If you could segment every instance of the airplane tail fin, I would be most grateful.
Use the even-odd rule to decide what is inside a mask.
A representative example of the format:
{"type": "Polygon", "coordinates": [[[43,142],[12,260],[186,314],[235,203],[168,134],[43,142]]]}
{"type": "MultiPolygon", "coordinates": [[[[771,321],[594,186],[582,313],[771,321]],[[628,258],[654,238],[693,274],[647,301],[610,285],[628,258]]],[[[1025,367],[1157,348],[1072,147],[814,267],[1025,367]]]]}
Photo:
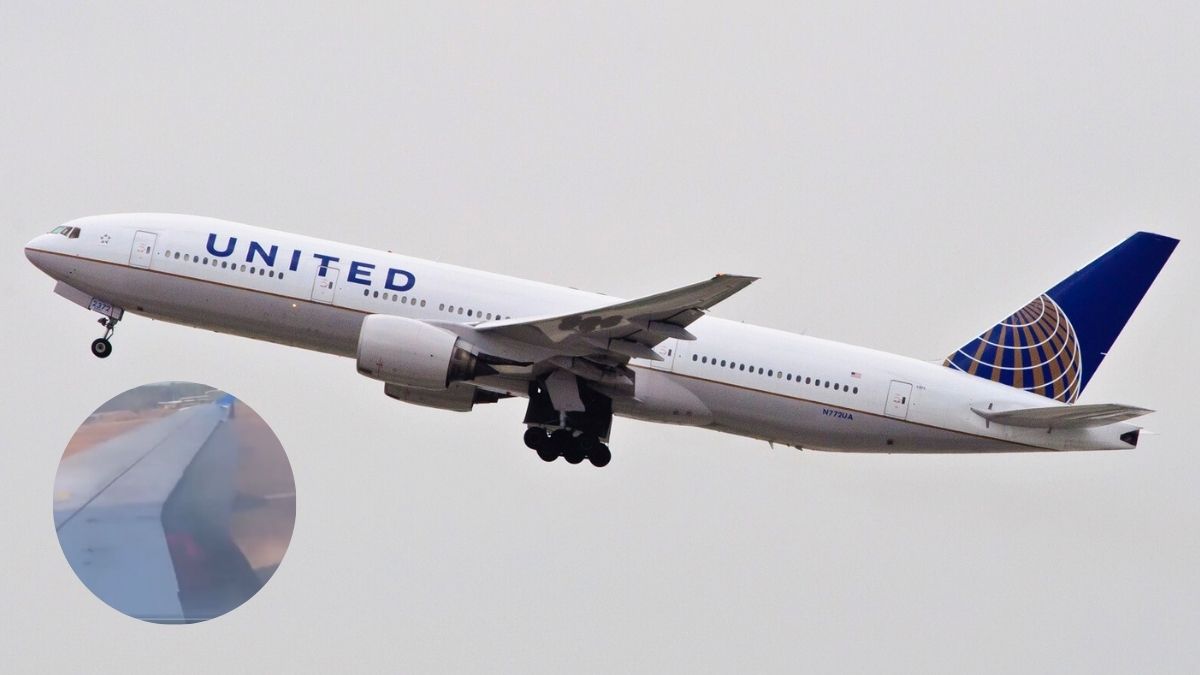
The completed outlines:
{"type": "Polygon", "coordinates": [[[1138,232],[983,333],[946,358],[942,365],[1068,403],[1073,403],[1086,386],[1126,323],[1178,243],[1178,239],[1146,232],[1138,232]]]}

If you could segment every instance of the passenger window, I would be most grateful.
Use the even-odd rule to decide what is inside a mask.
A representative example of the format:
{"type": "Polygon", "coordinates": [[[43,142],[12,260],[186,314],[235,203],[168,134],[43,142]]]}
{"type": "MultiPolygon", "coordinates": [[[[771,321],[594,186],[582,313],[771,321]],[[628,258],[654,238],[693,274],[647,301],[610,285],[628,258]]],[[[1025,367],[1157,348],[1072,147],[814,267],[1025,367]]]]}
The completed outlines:
{"type": "Polygon", "coordinates": [[[829,388],[830,384],[830,382],[828,381],[826,381],[824,386],[826,387],[824,388],[829,388]]]}
{"type": "Polygon", "coordinates": [[[698,361],[698,355],[694,354],[693,355],[693,362],[698,361]]]}
{"type": "Polygon", "coordinates": [[[840,390],[840,384],[835,383],[833,388],[836,391],[840,390]]]}
{"type": "Polygon", "coordinates": [[[275,274],[276,273],[272,270],[271,269],[268,276],[272,278],[274,278],[275,274]]]}
{"type": "Polygon", "coordinates": [[[401,300],[401,304],[406,304],[408,303],[408,299],[407,296],[403,296],[401,300]]]}
{"type": "Polygon", "coordinates": [[[463,308],[460,306],[457,311],[458,314],[461,315],[463,314],[463,308]]]}
{"type": "Polygon", "coordinates": [[[745,364],[741,364],[739,367],[740,372],[745,370],[745,364]]]}
{"type": "Polygon", "coordinates": [[[226,261],[222,261],[221,265],[222,269],[226,269],[228,265],[228,262],[226,261]]]}
{"type": "Polygon", "coordinates": [[[206,257],[204,257],[203,262],[203,264],[207,265],[208,263],[208,258],[206,257]]]}
{"type": "MultiPolygon", "coordinates": [[[[439,304],[439,311],[443,311],[445,310],[445,306],[443,302],[442,304],[439,304]]],[[[422,302],[422,307],[424,304],[424,302],[422,302]]]]}
{"type": "Polygon", "coordinates": [[[379,297],[379,293],[378,291],[374,291],[373,296],[374,298],[378,298],[379,297]]]}
{"type": "Polygon", "coordinates": [[[759,367],[758,370],[758,374],[763,374],[763,368],[759,367]]]}
{"type": "Polygon", "coordinates": [[[281,271],[279,274],[278,272],[277,278],[282,280],[284,276],[284,275],[281,271]]]}
{"type": "Polygon", "coordinates": [[[256,271],[256,267],[252,266],[251,266],[249,270],[249,273],[253,275],[256,271]]]}
{"type": "Polygon", "coordinates": [[[856,395],[858,392],[858,388],[859,387],[855,386],[852,393],[856,395]]]}
{"type": "Polygon", "coordinates": [[[369,289],[364,289],[363,293],[364,295],[364,297],[369,297],[369,293],[370,293],[369,289]]]}
{"type": "Polygon", "coordinates": [[[259,275],[264,277],[266,270],[265,268],[260,268],[259,271],[259,275]]]}
{"type": "Polygon", "coordinates": [[[426,305],[426,300],[422,299],[420,302],[420,306],[423,307],[427,306],[426,305]]]}

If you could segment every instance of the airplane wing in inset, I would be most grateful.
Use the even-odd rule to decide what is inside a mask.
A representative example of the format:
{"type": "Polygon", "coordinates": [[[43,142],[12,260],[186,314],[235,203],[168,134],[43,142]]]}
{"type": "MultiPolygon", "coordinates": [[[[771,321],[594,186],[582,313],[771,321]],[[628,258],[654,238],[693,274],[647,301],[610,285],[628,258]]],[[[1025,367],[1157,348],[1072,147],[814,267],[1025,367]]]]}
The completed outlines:
{"type": "Polygon", "coordinates": [[[216,403],[187,407],[62,460],[55,482],[55,524],[64,554],[83,583],[108,604],[128,615],[150,621],[179,622],[210,618],[206,612],[199,614],[185,592],[199,578],[188,569],[200,555],[212,566],[212,550],[221,549],[221,523],[227,524],[235,496],[232,485],[237,453],[236,444],[210,442],[221,430],[230,410],[216,403]]]}

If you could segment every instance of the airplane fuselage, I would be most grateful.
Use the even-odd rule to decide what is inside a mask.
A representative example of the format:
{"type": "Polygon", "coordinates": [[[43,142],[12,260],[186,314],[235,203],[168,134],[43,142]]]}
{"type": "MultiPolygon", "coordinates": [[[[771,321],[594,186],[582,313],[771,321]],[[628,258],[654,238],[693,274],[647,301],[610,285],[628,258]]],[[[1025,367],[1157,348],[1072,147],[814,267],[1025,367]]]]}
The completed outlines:
{"type": "MultiPolygon", "coordinates": [[[[453,330],[482,322],[576,312],[620,302],[612,297],[263,228],[207,218],[153,214],[88,217],[66,224],[78,228],[73,239],[53,233],[36,237],[25,249],[31,262],[60,282],[59,292],[85,307],[90,297],[147,317],[354,358],[364,316],[386,314],[421,320],[453,330]]],[[[1036,429],[990,423],[971,409],[1001,410],[1052,405],[1045,397],[927,362],[874,350],[721,319],[709,314],[687,327],[696,340],[669,339],[654,348],[663,361],[635,358],[629,364],[636,374],[636,396],[613,398],[614,414],[653,421],[702,427],[808,449],[865,452],[985,452],[1130,448],[1120,437],[1138,427],[1124,423],[1078,429],[1036,429]]],[[[527,384],[492,375],[477,384],[524,397],[527,384]]]]}

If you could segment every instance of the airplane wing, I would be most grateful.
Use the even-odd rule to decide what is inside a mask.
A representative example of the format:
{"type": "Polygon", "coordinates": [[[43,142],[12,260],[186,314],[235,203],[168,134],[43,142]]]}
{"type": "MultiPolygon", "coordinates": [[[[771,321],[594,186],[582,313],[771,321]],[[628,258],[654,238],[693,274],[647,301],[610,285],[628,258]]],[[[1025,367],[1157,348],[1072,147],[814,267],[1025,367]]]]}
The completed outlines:
{"type": "Polygon", "coordinates": [[[1152,410],[1119,404],[1080,404],[1075,405],[1040,407],[1003,411],[990,411],[971,407],[975,413],[992,422],[1020,427],[1069,429],[1102,426],[1127,420],[1153,412],[1152,410]]]}
{"type": "Polygon", "coordinates": [[[704,314],[706,310],[752,283],[756,277],[719,274],[708,280],[649,296],[581,312],[545,317],[484,322],[473,327],[481,333],[496,335],[551,350],[562,356],[600,356],[621,364],[631,358],[663,359],[651,348],[669,337],[686,340],[695,339],[685,328],[704,314]]]}
{"type": "Polygon", "coordinates": [[[69,563],[86,586],[107,603],[128,615],[154,622],[180,622],[207,618],[196,613],[197,602],[186,593],[190,587],[189,553],[200,552],[211,567],[213,547],[199,548],[214,529],[205,525],[220,521],[222,512],[232,508],[233,496],[231,461],[236,462],[236,446],[223,442],[209,442],[220,434],[229,412],[227,405],[207,404],[184,408],[64,459],[56,476],[54,517],[60,544],[69,563]],[[202,497],[210,505],[201,515],[207,523],[198,523],[200,510],[190,505],[202,497]]]}

